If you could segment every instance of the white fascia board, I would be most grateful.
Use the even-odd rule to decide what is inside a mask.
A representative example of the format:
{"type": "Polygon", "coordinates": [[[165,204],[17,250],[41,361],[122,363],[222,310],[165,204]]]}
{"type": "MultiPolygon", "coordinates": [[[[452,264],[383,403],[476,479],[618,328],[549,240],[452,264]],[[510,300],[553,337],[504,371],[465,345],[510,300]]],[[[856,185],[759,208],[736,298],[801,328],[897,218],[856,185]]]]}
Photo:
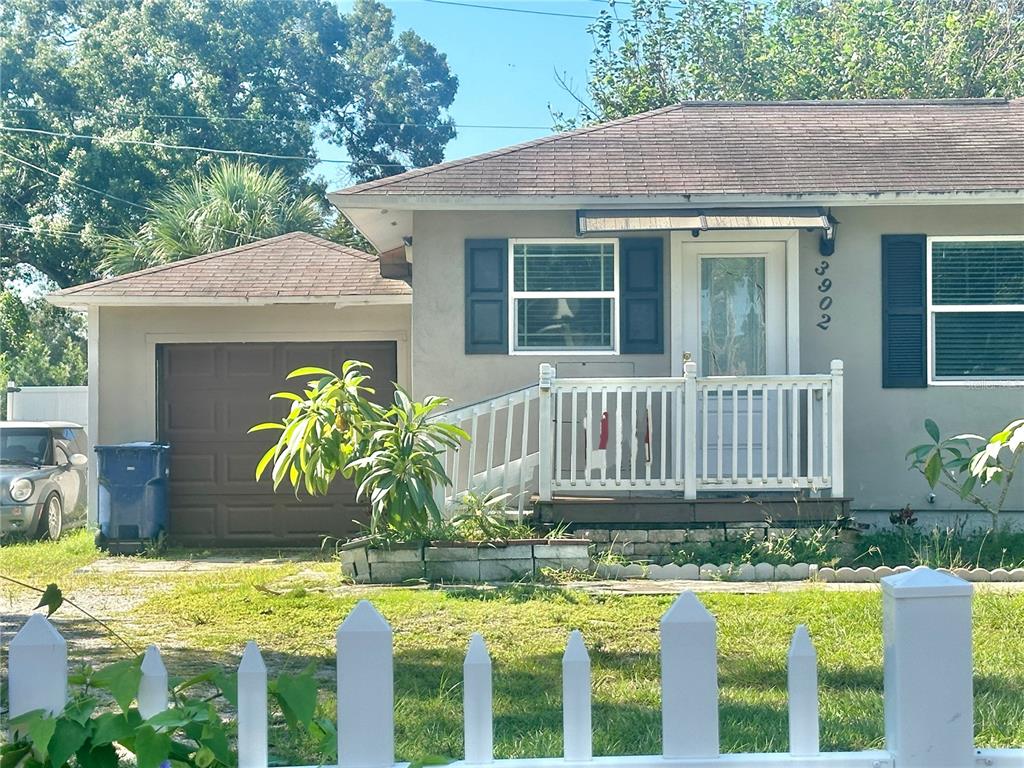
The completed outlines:
{"type": "Polygon", "coordinates": [[[323,297],[207,297],[188,297],[166,296],[146,297],[78,295],[49,295],[45,297],[48,302],[56,306],[77,309],[83,309],[93,306],[146,307],[195,307],[199,306],[224,307],[265,306],[286,304],[290,305],[331,304],[336,308],[360,306],[411,305],[412,294],[387,295],[362,295],[323,297]]]}
{"type": "Polygon", "coordinates": [[[395,217],[402,211],[430,210],[517,210],[572,209],[590,207],[663,207],[725,205],[736,207],[784,206],[798,203],[805,206],[838,206],[977,204],[1024,203],[1024,189],[971,192],[935,192],[819,193],[766,194],[675,195],[671,196],[529,195],[486,196],[476,195],[431,195],[358,193],[349,195],[339,192],[328,194],[331,203],[351,219],[357,218],[365,220],[368,216],[395,217]]]}

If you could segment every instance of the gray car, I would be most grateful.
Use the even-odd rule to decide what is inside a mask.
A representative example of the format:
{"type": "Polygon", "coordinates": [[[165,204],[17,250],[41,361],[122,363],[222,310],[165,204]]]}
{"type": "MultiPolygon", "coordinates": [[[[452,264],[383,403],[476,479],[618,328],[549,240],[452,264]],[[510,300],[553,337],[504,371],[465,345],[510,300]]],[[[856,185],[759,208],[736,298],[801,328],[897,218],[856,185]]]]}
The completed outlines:
{"type": "Polygon", "coordinates": [[[11,534],[27,535],[31,537],[57,539],[67,529],[83,526],[87,519],[88,460],[86,434],[80,425],[68,422],[0,422],[0,537],[6,538],[11,534]]]}

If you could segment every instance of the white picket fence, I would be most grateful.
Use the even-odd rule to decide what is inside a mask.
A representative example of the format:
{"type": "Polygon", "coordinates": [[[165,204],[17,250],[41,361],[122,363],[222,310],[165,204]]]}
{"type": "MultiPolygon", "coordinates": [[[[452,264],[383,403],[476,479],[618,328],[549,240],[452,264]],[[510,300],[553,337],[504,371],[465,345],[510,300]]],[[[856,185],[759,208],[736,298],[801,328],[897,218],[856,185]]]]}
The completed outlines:
{"type": "MultiPolygon", "coordinates": [[[[542,768],[586,764],[601,768],[656,768],[665,766],[755,768],[766,766],[798,766],[828,768],[999,768],[1024,765],[1023,749],[975,750],[974,733],[971,626],[972,585],[954,576],[924,568],[882,579],[883,607],[885,750],[841,753],[819,751],[819,696],[816,652],[805,626],[796,627],[788,655],[789,753],[720,754],[716,634],[716,621],[692,592],[683,593],[663,616],[660,627],[663,750],[660,756],[592,756],[591,664],[580,632],[570,631],[563,661],[562,687],[564,756],[496,760],[493,753],[492,666],[483,637],[472,635],[463,670],[465,753],[458,765],[490,765],[494,768],[542,768]]],[[[340,768],[391,768],[395,766],[393,645],[391,627],[369,602],[359,602],[337,631],[338,749],[340,768]]],[[[45,617],[35,613],[11,641],[9,651],[10,716],[38,709],[61,711],[67,699],[67,645],[45,617]]],[[[247,643],[238,670],[238,734],[239,768],[267,768],[267,671],[256,644],[247,643]]],[[[148,718],[168,707],[167,673],[156,646],[149,646],[143,664],[137,704],[142,715],[148,718]]]]}

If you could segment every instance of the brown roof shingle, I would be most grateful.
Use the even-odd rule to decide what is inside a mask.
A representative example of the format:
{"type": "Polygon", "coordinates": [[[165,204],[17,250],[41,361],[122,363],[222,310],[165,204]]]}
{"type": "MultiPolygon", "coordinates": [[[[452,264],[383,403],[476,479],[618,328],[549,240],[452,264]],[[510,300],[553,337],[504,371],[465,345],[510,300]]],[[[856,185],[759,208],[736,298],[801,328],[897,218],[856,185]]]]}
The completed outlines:
{"type": "Polygon", "coordinates": [[[772,102],[690,102],[350,187],[335,193],[337,204],[356,203],[360,195],[515,196],[544,195],[580,195],[621,196],[917,192],[934,193],[1024,190],[1024,99],[967,99],[922,101],[772,102]]]}
{"type": "Polygon", "coordinates": [[[93,298],[191,298],[271,301],[275,299],[296,300],[305,297],[312,301],[355,296],[411,296],[410,286],[402,280],[384,278],[379,274],[379,257],[302,232],[294,232],[232,248],[61,290],[50,295],[60,303],[93,298]]]}

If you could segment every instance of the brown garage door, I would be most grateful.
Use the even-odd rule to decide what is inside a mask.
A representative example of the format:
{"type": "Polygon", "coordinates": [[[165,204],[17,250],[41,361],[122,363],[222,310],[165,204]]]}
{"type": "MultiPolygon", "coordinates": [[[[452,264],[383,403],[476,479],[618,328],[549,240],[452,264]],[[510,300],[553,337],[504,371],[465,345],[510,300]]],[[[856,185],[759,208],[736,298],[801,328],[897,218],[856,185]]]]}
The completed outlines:
{"type": "Polygon", "coordinates": [[[254,469],[260,457],[273,440],[274,432],[245,434],[253,424],[280,419],[288,408],[284,401],[268,401],[271,392],[301,387],[301,380],[285,383],[286,373],[308,364],[338,370],[345,359],[357,359],[373,364],[373,381],[378,400],[390,401],[397,376],[395,342],[340,342],[336,343],[266,343],[166,344],[157,347],[158,381],[158,437],[171,445],[170,474],[170,537],[177,542],[196,544],[245,545],[316,544],[322,536],[350,536],[356,529],[353,519],[366,519],[365,508],[355,502],[353,485],[339,477],[328,496],[296,499],[291,489],[283,486],[274,494],[270,480],[254,481],[254,469]]]}

